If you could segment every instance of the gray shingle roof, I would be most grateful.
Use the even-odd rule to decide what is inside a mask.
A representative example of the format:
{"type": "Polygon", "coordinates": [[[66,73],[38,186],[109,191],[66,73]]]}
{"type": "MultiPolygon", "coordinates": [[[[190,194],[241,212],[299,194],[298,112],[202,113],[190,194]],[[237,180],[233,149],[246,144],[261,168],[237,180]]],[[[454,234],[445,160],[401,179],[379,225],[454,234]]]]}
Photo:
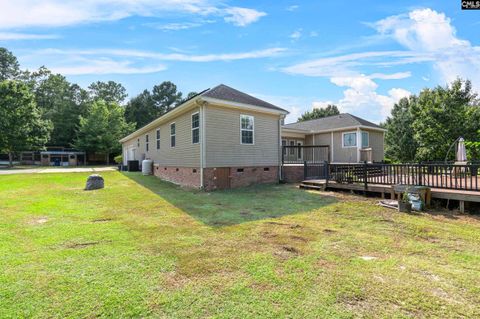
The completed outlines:
{"type": "Polygon", "coordinates": [[[266,108],[289,113],[285,110],[279,107],[267,102],[237,90],[223,84],[219,85],[201,94],[203,96],[218,99],[234,102],[252,105],[266,108]]]}
{"type": "Polygon", "coordinates": [[[342,114],[311,120],[300,122],[293,123],[284,125],[284,128],[289,128],[310,131],[319,131],[337,129],[358,126],[365,126],[375,128],[383,128],[378,125],[363,119],[355,116],[348,113],[342,113],[342,114]]]}

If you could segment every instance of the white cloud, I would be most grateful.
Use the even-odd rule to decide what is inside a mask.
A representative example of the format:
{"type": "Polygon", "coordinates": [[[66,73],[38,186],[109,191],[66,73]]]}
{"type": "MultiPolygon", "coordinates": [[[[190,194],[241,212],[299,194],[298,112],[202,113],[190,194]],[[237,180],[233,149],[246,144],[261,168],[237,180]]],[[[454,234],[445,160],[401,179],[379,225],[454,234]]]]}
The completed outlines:
{"type": "Polygon", "coordinates": [[[85,60],[79,63],[66,63],[64,62],[51,68],[52,72],[67,75],[75,75],[98,74],[139,74],[154,73],[162,71],[166,69],[166,66],[162,65],[150,66],[143,67],[139,66],[134,66],[131,61],[116,61],[108,59],[100,59],[98,60],[85,60]]]}
{"type": "Polygon", "coordinates": [[[85,74],[106,74],[115,73],[119,74],[148,73],[158,72],[167,68],[164,63],[168,61],[173,61],[199,63],[264,58],[275,56],[285,51],[283,48],[269,48],[269,49],[232,53],[209,54],[197,55],[181,53],[162,53],[147,51],[112,49],[72,50],[50,49],[46,49],[34,51],[26,55],[20,56],[19,60],[29,68],[35,68],[39,67],[36,61],[40,61],[56,72],[64,74],[74,75],[85,74]]]}
{"type": "Polygon", "coordinates": [[[188,22],[183,22],[185,23],[179,23],[159,24],[146,24],[144,25],[149,26],[159,30],[168,31],[173,31],[184,30],[198,27],[204,24],[200,23],[188,22]]]}
{"type": "Polygon", "coordinates": [[[33,34],[27,33],[5,32],[0,32],[0,41],[21,40],[35,40],[54,39],[58,39],[59,37],[58,35],[52,34],[33,34]]]}
{"type": "Polygon", "coordinates": [[[291,39],[296,40],[300,38],[301,36],[302,38],[302,29],[298,29],[296,30],[289,35],[289,36],[291,39]]]}
{"type": "Polygon", "coordinates": [[[242,27],[257,21],[263,16],[267,15],[265,12],[261,12],[253,9],[237,7],[231,7],[224,10],[228,15],[224,17],[224,20],[233,24],[237,26],[242,26],[242,27]]]}
{"type": "Polygon", "coordinates": [[[285,9],[288,11],[292,11],[290,12],[295,11],[299,8],[299,5],[292,5],[290,6],[289,6],[285,9]]]}
{"type": "Polygon", "coordinates": [[[111,56],[135,58],[144,59],[148,58],[157,60],[170,61],[195,62],[205,62],[226,61],[230,61],[248,59],[263,58],[276,56],[287,50],[283,48],[267,48],[269,49],[256,50],[243,52],[233,53],[203,54],[193,55],[194,54],[174,53],[161,53],[149,51],[113,49],[72,50],[46,49],[32,52],[37,55],[82,56],[111,56]]]}
{"type": "Polygon", "coordinates": [[[312,108],[314,109],[321,108],[325,108],[329,105],[333,105],[336,104],[332,101],[316,101],[312,102],[312,108]]]}
{"type": "Polygon", "coordinates": [[[214,0],[125,0],[87,0],[83,1],[73,0],[18,0],[14,1],[0,0],[0,29],[8,29],[30,27],[50,27],[69,26],[84,23],[118,20],[132,16],[160,17],[168,13],[203,16],[215,16],[224,17],[226,21],[239,26],[245,26],[256,21],[267,13],[248,8],[231,7],[214,0]]]}
{"type": "MultiPolygon", "coordinates": [[[[336,56],[325,57],[296,64],[283,68],[282,71],[292,74],[299,74],[307,76],[320,77],[347,76],[357,76],[363,73],[358,70],[365,67],[386,66],[391,66],[397,64],[406,64],[423,62],[432,60],[430,56],[409,51],[370,51],[368,52],[354,53],[336,56]]],[[[404,75],[409,74],[409,72],[395,73],[404,75]]],[[[382,73],[373,73],[377,75],[382,73]]]]}
{"type": "Polygon", "coordinates": [[[346,88],[343,92],[343,97],[336,101],[319,101],[313,103],[313,107],[323,107],[329,104],[334,104],[338,106],[341,112],[347,112],[357,114],[363,114],[371,120],[377,122],[385,119],[390,113],[393,106],[399,99],[411,95],[410,92],[401,88],[393,88],[389,90],[387,95],[378,94],[376,91],[379,86],[372,80],[364,75],[359,77],[342,77],[332,78],[331,81],[335,85],[346,88]]]}
{"type": "Polygon", "coordinates": [[[381,34],[392,38],[405,47],[416,53],[430,56],[434,67],[438,72],[443,82],[450,82],[459,77],[470,79],[476,88],[480,90],[480,47],[472,45],[469,41],[464,40],[457,37],[455,29],[450,20],[445,14],[429,9],[414,10],[407,14],[388,17],[373,24],[373,27],[381,34]]]}

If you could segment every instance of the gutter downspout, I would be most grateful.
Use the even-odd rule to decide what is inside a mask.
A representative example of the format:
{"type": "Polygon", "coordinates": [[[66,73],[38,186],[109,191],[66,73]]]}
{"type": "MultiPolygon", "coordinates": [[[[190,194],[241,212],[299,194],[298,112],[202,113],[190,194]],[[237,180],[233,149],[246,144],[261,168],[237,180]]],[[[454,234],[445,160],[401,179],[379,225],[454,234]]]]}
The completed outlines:
{"type": "Polygon", "coordinates": [[[361,131],[359,127],[357,127],[357,163],[359,163],[361,158],[360,154],[361,144],[361,131]]]}
{"type": "Polygon", "coordinates": [[[284,117],[284,115],[280,115],[280,117],[278,123],[278,147],[279,145],[278,160],[280,165],[279,166],[279,181],[282,181],[283,179],[283,171],[282,154],[283,150],[282,143],[282,138],[281,134],[282,124],[284,117]]]}
{"type": "Polygon", "coordinates": [[[200,188],[203,189],[204,187],[204,177],[205,157],[204,159],[205,151],[205,145],[206,141],[205,138],[206,134],[205,129],[205,107],[207,103],[205,102],[204,102],[200,104],[200,122],[201,127],[200,134],[200,188]]]}

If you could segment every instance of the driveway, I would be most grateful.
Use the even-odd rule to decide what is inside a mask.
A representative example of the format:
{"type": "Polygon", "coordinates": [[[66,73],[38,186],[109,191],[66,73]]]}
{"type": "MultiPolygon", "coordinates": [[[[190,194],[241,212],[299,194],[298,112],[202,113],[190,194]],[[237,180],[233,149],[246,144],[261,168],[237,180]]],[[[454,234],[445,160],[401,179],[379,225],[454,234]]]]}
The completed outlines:
{"type": "Polygon", "coordinates": [[[0,169],[0,175],[19,174],[43,173],[69,173],[80,172],[78,173],[85,172],[95,172],[114,171],[118,169],[115,167],[91,167],[65,168],[60,167],[58,168],[43,168],[21,169],[0,169]]]}

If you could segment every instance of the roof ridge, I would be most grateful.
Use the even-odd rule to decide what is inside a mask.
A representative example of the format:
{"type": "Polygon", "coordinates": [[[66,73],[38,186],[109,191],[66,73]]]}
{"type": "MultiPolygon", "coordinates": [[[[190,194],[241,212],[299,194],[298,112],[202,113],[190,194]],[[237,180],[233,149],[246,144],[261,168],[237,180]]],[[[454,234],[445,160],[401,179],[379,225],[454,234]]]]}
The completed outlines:
{"type": "Polygon", "coordinates": [[[312,119],[303,121],[299,121],[292,123],[286,124],[284,125],[288,125],[302,123],[311,121],[320,120],[331,117],[343,115],[347,115],[354,116],[349,113],[341,113],[339,114],[331,115],[319,118],[312,119]]]}

